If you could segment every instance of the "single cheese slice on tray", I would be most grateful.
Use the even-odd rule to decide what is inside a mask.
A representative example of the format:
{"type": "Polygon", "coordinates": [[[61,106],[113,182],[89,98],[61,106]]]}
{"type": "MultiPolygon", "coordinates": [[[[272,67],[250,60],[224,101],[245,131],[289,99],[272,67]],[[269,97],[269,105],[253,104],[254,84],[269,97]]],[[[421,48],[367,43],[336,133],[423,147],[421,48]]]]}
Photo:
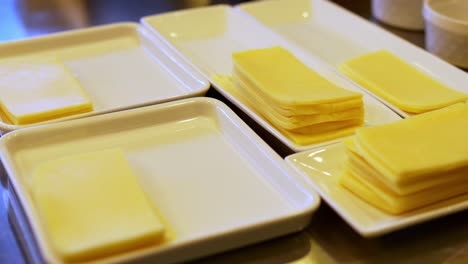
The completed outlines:
{"type": "Polygon", "coordinates": [[[373,93],[404,111],[411,113],[421,113],[437,109],[468,100],[468,94],[462,93],[452,89],[439,82],[427,74],[406,62],[389,52],[384,50],[380,50],[357,57],[343,63],[339,67],[340,71],[359,84],[373,93]]]}
{"type": "Polygon", "coordinates": [[[24,59],[20,60],[9,60],[0,63],[0,107],[6,122],[18,125],[35,123],[72,115],[91,111],[93,107],[92,103],[78,81],[64,64],[55,59],[24,59]]]}
{"type": "Polygon", "coordinates": [[[32,190],[34,200],[48,235],[56,252],[65,260],[82,261],[113,254],[158,242],[163,236],[165,228],[154,210],[153,206],[140,186],[133,172],[129,166],[122,150],[118,149],[105,150],[75,155],[53,160],[38,166],[34,171],[32,190]]]}

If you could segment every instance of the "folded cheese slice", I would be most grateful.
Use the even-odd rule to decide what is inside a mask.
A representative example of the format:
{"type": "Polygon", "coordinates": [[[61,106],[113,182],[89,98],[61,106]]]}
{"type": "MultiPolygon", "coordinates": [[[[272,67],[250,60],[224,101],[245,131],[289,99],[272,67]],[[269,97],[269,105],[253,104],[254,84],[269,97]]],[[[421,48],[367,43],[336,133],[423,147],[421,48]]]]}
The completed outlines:
{"type": "Polygon", "coordinates": [[[362,156],[388,180],[396,184],[404,184],[436,177],[443,172],[451,172],[468,166],[468,140],[466,140],[468,133],[468,104],[457,104],[446,108],[412,117],[393,123],[357,130],[356,135],[356,145],[362,156]]]}
{"type": "Polygon", "coordinates": [[[55,251],[65,260],[78,261],[88,260],[140,247],[157,242],[162,238],[165,228],[154,210],[153,206],[140,186],[121,149],[109,149],[100,151],[74,155],[50,161],[40,165],[34,170],[32,190],[34,201],[55,251]]]}
{"type": "Polygon", "coordinates": [[[352,59],[343,63],[339,67],[340,71],[359,84],[402,110],[411,113],[421,113],[437,109],[460,102],[468,100],[468,94],[462,93],[451,89],[433,78],[424,72],[418,69],[389,52],[385,50],[380,50],[375,52],[369,53],[352,59]]]}
{"type": "Polygon", "coordinates": [[[48,120],[91,111],[93,107],[92,103],[78,81],[64,64],[55,59],[32,59],[12,60],[4,61],[0,63],[0,109],[7,120],[3,121],[18,125],[35,123],[48,120]]]}
{"type": "Polygon", "coordinates": [[[272,99],[275,103],[289,105],[301,105],[325,103],[329,103],[361,98],[361,94],[338,87],[321,76],[306,66],[292,54],[285,49],[278,46],[274,47],[240,52],[232,54],[235,69],[254,83],[261,93],[272,99]]]}

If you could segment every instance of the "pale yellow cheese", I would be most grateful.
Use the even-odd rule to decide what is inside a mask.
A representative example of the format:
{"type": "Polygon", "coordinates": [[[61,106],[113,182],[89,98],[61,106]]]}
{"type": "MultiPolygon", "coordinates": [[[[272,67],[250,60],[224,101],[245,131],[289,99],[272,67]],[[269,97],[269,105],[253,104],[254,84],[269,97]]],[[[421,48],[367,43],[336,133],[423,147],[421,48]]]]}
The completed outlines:
{"type": "Polygon", "coordinates": [[[306,145],[319,143],[328,141],[332,140],[353,135],[357,129],[361,128],[361,125],[350,125],[339,129],[327,131],[321,131],[314,133],[296,133],[292,132],[279,128],[279,129],[286,137],[290,139],[295,143],[299,145],[306,145]]]}
{"type": "Polygon", "coordinates": [[[345,171],[340,181],[348,189],[368,202],[388,212],[398,214],[434,203],[468,192],[468,143],[465,138],[468,133],[468,104],[457,104],[445,108],[416,116],[390,124],[359,129],[353,139],[345,141],[348,157],[345,167],[345,171]]]}
{"type": "Polygon", "coordinates": [[[64,64],[55,59],[27,59],[22,60],[14,60],[4,61],[0,63],[0,106],[3,116],[8,119],[4,121],[14,124],[29,124],[91,111],[93,107],[92,103],[78,81],[64,64]]]}
{"type": "Polygon", "coordinates": [[[436,186],[447,185],[451,185],[463,182],[464,181],[468,181],[468,166],[460,169],[443,173],[442,175],[438,174],[424,179],[420,179],[416,181],[404,183],[394,182],[383,176],[382,173],[375,168],[361,156],[354,143],[354,140],[345,140],[346,147],[348,156],[348,160],[346,170],[351,171],[353,175],[357,175],[363,179],[388,190],[399,195],[405,195],[413,193],[436,186]]]}
{"type": "Polygon", "coordinates": [[[340,179],[340,183],[365,201],[392,214],[400,214],[410,210],[416,209],[445,199],[462,194],[467,192],[468,184],[467,169],[462,174],[454,175],[449,174],[438,175],[439,177],[430,182],[426,182],[416,183],[411,190],[401,193],[382,182],[380,177],[374,177],[379,171],[374,171],[372,167],[363,160],[361,164],[356,164],[353,159],[356,155],[352,140],[345,140],[347,150],[351,152],[351,156],[345,164],[345,172],[340,179]]]}
{"type": "Polygon", "coordinates": [[[305,115],[299,115],[285,116],[280,113],[278,113],[272,105],[266,102],[260,97],[251,96],[251,94],[246,94],[244,91],[243,84],[234,79],[234,84],[242,95],[249,100],[254,107],[259,111],[261,111],[266,118],[273,123],[287,130],[292,130],[303,127],[327,122],[344,121],[362,118],[364,111],[362,105],[354,108],[350,108],[343,111],[340,111],[328,113],[317,113],[305,115]]]}
{"type": "Polygon", "coordinates": [[[425,112],[468,100],[468,94],[462,93],[451,89],[433,78],[424,72],[418,69],[389,52],[384,50],[380,50],[357,57],[343,63],[339,67],[340,71],[370,91],[404,111],[412,113],[420,113],[425,112]]]}
{"type": "Polygon", "coordinates": [[[221,80],[221,82],[228,83],[229,90],[256,112],[267,120],[293,142],[299,145],[307,145],[335,139],[341,137],[352,135],[356,129],[362,125],[364,118],[364,110],[362,98],[362,94],[343,89],[330,82],[312,70],[304,64],[291,53],[282,47],[274,47],[233,53],[233,77],[228,80],[221,80]]]}
{"type": "MultiPolygon", "coordinates": [[[[344,121],[346,123],[342,126],[336,124],[328,124],[323,127],[325,128],[310,127],[306,126],[298,129],[294,132],[289,131],[272,123],[270,123],[274,126],[285,136],[297,145],[307,145],[336,139],[342,137],[353,135],[356,130],[362,126],[363,120],[358,117],[356,121],[355,119],[344,121]],[[332,129],[336,127],[336,131],[332,129]]],[[[261,116],[268,120],[264,115],[264,113],[256,108],[254,103],[252,103],[251,98],[244,96],[234,87],[232,77],[223,75],[215,75],[211,77],[233,96],[261,116]]]]}
{"type": "Polygon", "coordinates": [[[448,172],[468,166],[468,104],[458,104],[446,108],[412,117],[392,123],[379,126],[363,128],[356,132],[356,144],[362,156],[392,182],[399,183],[406,183],[433,177],[440,172],[448,172]]]}
{"type": "Polygon", "coordinates": [[[288,51],[281,47],[275,46],[275,47],[239,52],[232,55],[235,69],[252,81],[262,94],[269,97],[275,102],[290,105],[297,105],[312,104],[336,102],[354,99],[362,97],[361,94],[338,87],[321,76],[309,68],[288,51]]]}
{"type": "Polygon", "coordinates": [[[46,231],[55,250],[63,259],[76,261],[87,260],[121,252],[158,242],[163,236],[165,228],[155,212],[153,206],[140,186],[121,149],[109,149],[100,151],[74,155],[50,161],[40,165],[34,170],[32,190],[34,200],[46,231]]]}
{"type": "Polygon", "coordinates": [[[340,179],[340,183],[356,195],[376,207],[393,214],[399,214],[425,206],[427,206],[436,202],[456,196],[467,192],[468,186],[468,180],[455,184],[445,184],[427,189],[418,192],[403,196],[397,195],[383,188],[376,187],[369,182],[356,177],[356,175],[349,171],[346,171],[340,179]]]}
{"type": "Polygon", "coordinates": [[[363,105],[361,96],[351,99],[346,99],[339,101],[324,103],[319,101],[315,102],[311,102],[302,105],[297,103],[291,104],[276,101],[271,98],[269,94],[264,94],[261,90],[257,88],[255,83],[244,75],[236,68],[234,68],[232,78],[233,82],[238,82],[243,85],[238,87],[242,92],[257,101],[263,101],[275,111],[284,116],[302,115],[319,114],[326,114],[344,111],[353,108],[357,108],[363,105]]]}
{"type": "Polygon", "coordinates": [[[321,123],[302,127],[291,130],[288,130],[289,132],[297,134],[312,135],[322,133],[328,133],[328,132],[337,130],[344,129],[351,127],[358,128],[358,127],[362,127],[363,123],[363,119],[351,119],[349,120],[337,121],[321,123]]]}
{"type": "Polygon", "coordinates": [[[292,131],[298,129],[308,126],[314,125],[327,122],[346,121],[356,119],[362,119],[364,115],[364,110],[362,103],[356,107],[349,108],[333,112],[322,113],[300,114],[285,116],[280,112],[276,111],[277,108],[262,97],[253,94],[248,92],[249,89],[241,79],[233,78],[234,85],[241,94],[250,101],[252,105],[266,117],[272,123],[284,129],[292,131]]]}

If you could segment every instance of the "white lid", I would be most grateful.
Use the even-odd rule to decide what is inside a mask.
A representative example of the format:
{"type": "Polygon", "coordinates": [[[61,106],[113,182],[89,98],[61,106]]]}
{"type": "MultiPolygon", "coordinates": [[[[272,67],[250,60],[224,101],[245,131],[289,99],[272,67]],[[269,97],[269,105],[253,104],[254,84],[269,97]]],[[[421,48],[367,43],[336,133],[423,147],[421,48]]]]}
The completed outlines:
{"type": "Polygon", "coordinates": [[[434,24],[447,30],[464,34],[468,34],[468,0],[453,0],[449,1],[445,0],[425,0],[423,9],[423,13],[425,20],[434,24]]]}

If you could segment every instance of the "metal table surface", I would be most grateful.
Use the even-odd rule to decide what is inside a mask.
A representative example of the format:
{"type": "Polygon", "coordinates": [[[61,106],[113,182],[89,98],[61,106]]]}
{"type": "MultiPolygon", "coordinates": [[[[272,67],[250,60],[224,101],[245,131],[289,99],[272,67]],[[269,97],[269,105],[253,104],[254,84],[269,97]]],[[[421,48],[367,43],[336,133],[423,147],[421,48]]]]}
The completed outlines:
{"type": "MultiPolygon", "coordinates": [[[[224,253],[194,261],[196,263],[337,263],[440,263],[449,264],[468,263],[468,211],[457,213],[383,236],[370,239],[362,238],[345,223],[338,215],[323,202],[314,216],[310,224],[304,231],[224,253]]],[[[45,34],[58,31],[120,21],[137,21],[142,16],[159,13],[194,5],[224,3],[235,4],[242,1],[181,0],[176,1],[164,0],[153,1],[149,0],[136,0],[132,1],[114,0],[0,0],[0,42],[45,34]]],[[[18,242],[22,238],[20,234],[15,235],[9,213],[5,177],[2,172],[0,191],[3,199],[0,205],[0,263],[25,263],[26,259],[18,242]]],[[[370,1],[362,0],[334,0],[339,4],[364,17],[397,35],[419,46],[424,48],[424,36],[422,32],[400,30],[378,23],[370,14],[370,1]]],[[[211,88],[207,95],[224,101],[231,107],[282,156],[289,154],[278,141],[271,137],[268,133],[215,91],[211,88]]]]}

